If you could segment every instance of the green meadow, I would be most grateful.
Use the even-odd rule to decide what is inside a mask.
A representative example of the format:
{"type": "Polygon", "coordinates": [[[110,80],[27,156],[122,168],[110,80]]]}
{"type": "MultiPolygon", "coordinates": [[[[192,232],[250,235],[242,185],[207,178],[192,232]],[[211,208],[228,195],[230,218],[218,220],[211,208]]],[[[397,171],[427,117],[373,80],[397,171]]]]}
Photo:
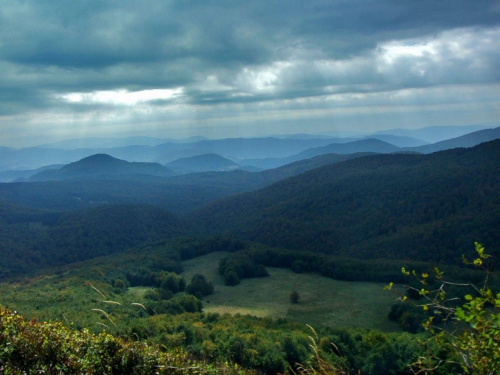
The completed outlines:
{"type": "Polygon", "coordinates": [[[315,274],[298,274],[286,269],[266,267],[271,277],[250,279],[245,279],[237,286],[225,286],[222,278],[217,271],[219,261],[229,253],[217,252],[183,262],[184,271],[182,274],[188,282],[194,274],[200,273],[213,283],[215,288],[215,293],[203,299],[204,312],[250,315],[261,317],[286,318],[313,325],[325,325],[333,327],[356,327],[389,331],[399,331],[399,327],[387,319],[387,315],[396,298],[395,294],[384,290],[384,284],[379,283],[338,281],[315,274]],[[299,304],[291,304],[289,296],[295,289],[300,294],[299,304]]]}
{"type": "MultiPolygon", "coordinates": [[[[209,313],[250,315],[260,317],[283,318],[315,326],[322,325],[333,327],[355,327],[380,330],[388,332],[399,331],[398,325],[388,320],[387,315],[396,298],[395,294],[384,290],[384,284],[380,283],[338,281],[315,274],[298,274],[286,269],[267,267],[270,277],[249,279],[243,279],[239,285],[230,287],[224,285],[222,277],[217,273],[219,261],[230,253],[216,252],[183,262],[184,271],[181,275],[189,282],[194,274],[203,274],[215,287],[215,293],[203,299],[203,311],[209,313]],[[289,296],[295,289],[300,295],[299,303],[291,304],[289,296]]],[[[0,284],[0,302],[30,317],[40,320],[60,320],[81,327],[86,326],[98,330],[107,325],[109,330],[114,330],[109,321],[99,310],[105,310],[117,324],[127,324],[126,320],[137,318],[142,310],[139,304],[146,304],[145,293],[151,287],[130,287],[125,293],[115,294],[109,284],[71,272],[67,274],[54,274],[0,284]]]]}

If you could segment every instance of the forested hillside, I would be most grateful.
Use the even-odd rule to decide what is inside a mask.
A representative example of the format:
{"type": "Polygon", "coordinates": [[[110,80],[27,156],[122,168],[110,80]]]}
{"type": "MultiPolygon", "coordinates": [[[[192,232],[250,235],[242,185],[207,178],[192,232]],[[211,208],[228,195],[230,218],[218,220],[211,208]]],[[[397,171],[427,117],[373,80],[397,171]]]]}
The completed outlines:
{"type": "Polygon", "coordinates": [[[456,149],[428,155],[404,154],[369,156],[319,168],[277,183],[262,190],[224,199],[194,213],[193,218],[199,218],[211,233],[237,234],[241,238],[289,248],[339,255],[370,258],[405,258],[428,261],[461,263],[461,255],[470,249],[475,239],[480,238],[494,255],[499,253],[500,237],[500,141],[493,141],[470,149],[456,149]]]}
{"type": "Polygon", "coordinates": [[[499,140],[468,149],[456,149],[428,155],[408,154],[378,155],[327,155],[261,173],[235,172],[192,174],[168,179],[71,181],[6,184],[0,185],[3,200],[38,208],[51,209],[43,211],[3,204],[0,228],[3,256],[2,275],[18,274],[31,267],[70,262],[123,250],[139,243],[178,235],[207,234],[225,234],[274,246],[346,257],[406,259],[461,264],[461,255],[469,252],[475,240],[480,239],[493,255],[498,253],[500,219],[499,140]],[[233,193],[257,188],[281,179],[276,183],[263,189],[222,199],[188,215],[181,221],[162,209],[184,212],[233,193]],[[146,203],[151,206],[112,205],[122,203],[146,203]],[[63,210],[89,207],[69,214],[63,210]],[[302,173],[318,165],[324,166],[302,173]]]}
{"type": "Polygon", "coordinates": [[[131,205],[108,205],[67,213],[54,213],[31,210],[3,205],[0,217],[0,278],[33,272],[49,266],[61,265],[118,252],[122,252],[138,244],[184,235],[190,232],[190,226],[184,221],[167,212],[151,206],[131,205]]]}
{"type": "Polygon", "coordinates": [[[96,180],[71,180],[0,184],[0,197],[1,201],[23,206],[62,211],[79,209],[104,204],[147,204],[156,206],[172,212],[186,212],[201,207],[205,204],[228,195],[250,190],[254,188],[263,186],[254,183],[252,178],[247,177],[248,172],[237,171],[238,175],[232,176],[215,176],[211,174],[198,176],[188,175],[179,177],[173,180],[151,176],[135,176],[131,178],[108,178],[96,180]]]}

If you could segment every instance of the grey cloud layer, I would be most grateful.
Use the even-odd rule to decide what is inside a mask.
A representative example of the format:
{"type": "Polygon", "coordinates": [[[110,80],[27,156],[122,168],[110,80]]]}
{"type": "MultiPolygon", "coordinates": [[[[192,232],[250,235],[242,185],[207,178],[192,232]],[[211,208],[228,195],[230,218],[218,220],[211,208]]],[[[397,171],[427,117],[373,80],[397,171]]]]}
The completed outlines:
{"type": "MultiPolygon", "coordinates": [[[[91,112],[96,119],[115,104],[95,101],[73,103],[63,100],[66,94],[121,90],[182,89],[182,96],[151,102],[148,108],[153,112],[166,105],[178,105],[172,111],[182,111],[183,106],[213,106],[214,115],[225,104],[272,102],[290,100],[353,93],[369,93],[444,85],[474,85],[497,84],[500,79],[500,3],[496,1],[445,0],[371,1],[366,0],[256,1],[60,1],[8,1],[0,3],[0,116],[48,113],[57,114],[91,112]]],[[[150,119],[160,119],[165,112],[158,111],[150,119]]],[[[143,106],[133,113],[145,111],[143,106]]]]}

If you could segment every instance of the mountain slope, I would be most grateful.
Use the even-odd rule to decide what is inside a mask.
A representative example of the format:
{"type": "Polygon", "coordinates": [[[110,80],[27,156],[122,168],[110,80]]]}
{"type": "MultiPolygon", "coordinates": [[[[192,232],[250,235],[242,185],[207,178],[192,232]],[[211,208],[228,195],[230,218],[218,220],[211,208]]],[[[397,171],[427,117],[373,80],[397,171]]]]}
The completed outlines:
{"type": "Polygon", "coordinates": [[[104,205],[66,213],[59,213],[37,210],[32,210],[0,203],[0,279],[8,276],[35,271],[48,266],[61,265],[105,255],[122,252],[138,244],[188,234],[191,228],[187,222],[161,209],[144,205],[104,205]]]}
{"type": "Polygon", "coordinates": [[[482,143],[494,140],[500,138],[500,127],[495,128],[482,130],[466,134],[459,137],[450,139],[427,145],[416,147],[409,148],[405,148],[405,150],[414,151],[424,153],[430,153],[450,149],[462,147],[472,147],[482,143]]]}
{"type": "Polygon", "coordinates": [[[32,181],[58,180],[81,178],[103,178],[121,175],[139,175],[162,176],[168,176],[173,175],[173,172],[167,168],[157,163],[133,162],[128,162],[123,160],[117,159],[105,154],[97,154],[85,158],[73,163],[68,164],[59,169],[53,170],[46,170],[36,174],[29,179],[32,181]]]}
{"type": "Polygon", "coordinates": [[[500,253],[500,141],[494,141],[469,149],[457,149],[428,155],[402,154],[369,156],[319,168],[280,182],[258,191],[224,199],[194,213],[194,217],[203,221],[210,233],[226,233],[276,246],[347,256],[401,258],[461,263],[461,255],[471,249],[474,241],[482,241],[494,255],[500,253]]]}
{"type": "Polygon", "coordinates": [[[345,143],[335,143],[322,147],[310,149],[293,156],[298,160],[331,153],[338,154],[349,154],[362,152],[383,153],[390,153],[399,151],[399,147],[377,139],[368,138],[366,139],[345,143]]]}
{"type": "Polygon", "coordinates": [[[178,173],[195,173],[213,171],[227,171],[236,169],[240,166],[232,161],[217,154],[204,154],[191,157],[178,159],[168,163],[166,166],[170,169],[178,173]]]}
{"type": "Polygon", "coordinates": [[[386,142],[395,146],[400,147],[416,147],[425,145],[430,143],[416,138],[411,137],[399,136],[387,134],[377,134],[375,135],[371,135],[363,138],[366,139],[377,139],[381,141],[386,142]]]}
{"type": "Polygon", "coordinates": [[[391,135],[412,137],[423,140],[430,143],[434,143],[453,138],[459,137],[466,134],[498,126],[498,125],[481,125],[459,126],[433,126],[416,129],[392,129],[376,132],[375,135],[391,135]]]}
{"type": "Polygon", "coordinates": [[[265,170],[258,173],[258,175],[262,177],[265,182],[262,186],[277,182],[283,179],[299,175],[300,174],[323,166],[330,165],[353,159],[370,155],[375,155],[372,153],[367,153],[337,154],[330,153],[328,154],[320,155],[315,157],[304,159],[272,169],[265,170]]]}
{"type": "Polygon", "coordinates": [[[187,180],[185,185],[182,181],[172,181],[168,178],[142,176],[136,179],[110,179],[80,180],[76,179],[52,181],[0,184],[0,201],[29,207],[62,211],[78,209],[103,204],[145,204],[154,205],[175,213],[186,212],[200,207],[207,203],[231,194],[248,191],[245,181],[229,181],[223,178],[215,177],[207,181],[198,178],[195,184],[187,180]]]}
{"type": "Polygon", "coordinates": [[[98,207],[86,209],[61,215],[56,225],[48,230],[48,239],[44,255],[48,261],[56,263],[67,263],[123,251],[141,243],[187,234],[189,227],[186,222],[165,211],[151,206],[139,205],[104,205],[98,207]]]}
{"type": "Polygon", "coordinates": [[[63,167],[63,165],[51,165],[31,170],[9,170],[0,172],[0,182],[24,181],[33,176],[45,170],[54,169],[59,169],[63,167]]]}
{"type": "Polygon", "coordinates": [[[320,147],[310,148],[299,153],[287,157],[281,158],[255,159],[249,159],[241,161],[241,165],[248,165],[266,169],[277,168],[298,161],[312,158],[318,156],[328,154],[336,154],[340,155],[360,153],[390,153],[399,151],[400,148],[386,142],[376,139],[369,138],[371,139],[366,139],[347,142],[335,143],[331,143],[325,146],[320,147]]]}

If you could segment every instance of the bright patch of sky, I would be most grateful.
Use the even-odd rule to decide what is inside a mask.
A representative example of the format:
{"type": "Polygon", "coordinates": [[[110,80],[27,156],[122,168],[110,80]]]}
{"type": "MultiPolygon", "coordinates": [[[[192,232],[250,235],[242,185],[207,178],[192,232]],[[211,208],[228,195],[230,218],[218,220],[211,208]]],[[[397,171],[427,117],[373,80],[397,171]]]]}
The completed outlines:
{"type": "Polygon", "coordinates": [[[171,100],[177,98],[182,95],[184,89],[180,88],[175,89],[161,89],[143,90],[134,92],[130,92],[124,89],[120,90],[102,91],[87,93],[71,93],[59,95],[61,99],[70,103],[80,103],[91,104],[96,103],[118,105],[124,105],[131,106],[146,102],[160,100],[171,100]]]}

